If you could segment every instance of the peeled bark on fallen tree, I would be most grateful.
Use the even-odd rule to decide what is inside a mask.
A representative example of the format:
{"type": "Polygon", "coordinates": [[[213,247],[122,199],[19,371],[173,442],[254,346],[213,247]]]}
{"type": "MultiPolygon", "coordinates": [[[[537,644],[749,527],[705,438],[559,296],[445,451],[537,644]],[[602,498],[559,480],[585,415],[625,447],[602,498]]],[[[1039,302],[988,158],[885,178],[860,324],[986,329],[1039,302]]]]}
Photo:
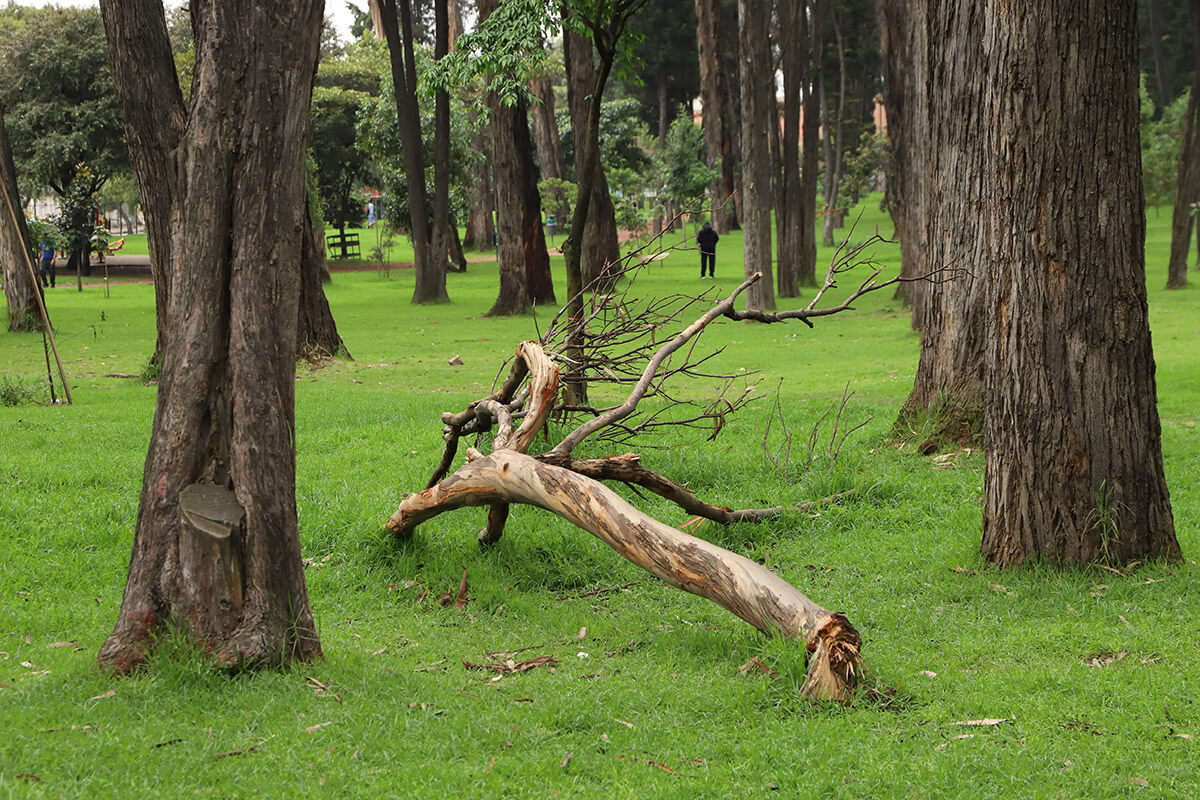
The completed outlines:
{"type": "Polygon", "coordinates": [[[845,616],[822,608],[766,567],[660,522],[636,509],[602,484],[570,470],[546,464],[513,450],[501,450],[486,456],[472,449],[468,451],[468,463],[436,486],[406,498],[387,524],[397,535],[409,536],[418,524],[441,513],[460,507],[525,503],[556,513],[604,541],[623,557],[671,585],[715,602],[768,635],[778,635],[804,643],[809,656],[808,674],[801,692],[814,699],[848,700],[859,674],[861,638],[845,616]]]}

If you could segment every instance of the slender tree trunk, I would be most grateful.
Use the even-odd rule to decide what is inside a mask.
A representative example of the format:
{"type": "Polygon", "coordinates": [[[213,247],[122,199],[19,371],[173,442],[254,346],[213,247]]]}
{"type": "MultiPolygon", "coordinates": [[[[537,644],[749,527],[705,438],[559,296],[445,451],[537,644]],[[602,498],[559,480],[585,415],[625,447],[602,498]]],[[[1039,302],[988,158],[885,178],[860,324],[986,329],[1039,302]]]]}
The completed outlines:
{"type": "Polygon", "coordinates": [[[169,204],[146,211],[153,225],[168,228],[172,259],[158,271],[170,283],[159,389],[126,590],[116,627],[97,656],[101,665],[125,673],[144,661],[154,636],[178,626],[218,663],[232,668],[319,658],[321,651],[309,605],[300,553],[295,498],[294,382],[305,185],[305,146],[322,19],[321,0],[259,0],[250,7],[232,0],[191,0],[197,51],[196,81],[187,112],[182,108],[160,0],[104,0],[101,4],[113,64],[115,85],[124,107],[136,164],[155,164],[157,159],[136,149],[163,142],[174,166],[163,187],[142,186],[143,204],[164,196],[169,204]],[[165,104],[156,110],[152,96],[161,89],[165,104]]]}
{"type": "MultiPolygon", "coordinates": [[[[446,280],[449,269],[449,252],[451,248],[449,196],[450,150],[450,95],[444,88],[435,91],[434,176],[433,216],[431,221],[430,264],[427,279],[422,287],[421,275],[417,277],[418,286],[414,293],[414,302],[448,302],[446,280]]],[[[444,59],[449,52],[449,27],[448,0],[434,0],[435,24],[435,60],[444,59]]]]}
{"type": "Polygon", "coordinates": [[[982,431],[983,417],[987,312],[988,248],[982,221],[986,176],[985,127],[990,124],[980,113],[962,114],[962,108],[981,108],[986,91],[985,72],[978,67],[986,21],[978,7],[949,0],[929,0],[926,15],[913,21],[926,31],[915,35],[916,41],[937,39],[940,58],[927,64],[922,83],[928,92],[928,105],[912,112],[927,128],[927,142],[908,167],[920,170],[924,197],[916,200],[924,218],[911,221],[921,229],[918,269],[924,272],[947,268],[946,280],[930,283],[921,290],[923,301],[921,353],[913,388],[901,412],[897,431],[922,430],[922,419],[932,423],[929,439],[919,444],[928,452],[946,443],[974,442],[982,431]]]}
{"type": "Polygon", "coordinates": [[[19,196],[17,177],[2,108],[0,111],[0,277],[3,281],[9,316],[8,330],[12,332],[40,330],[42,326],[39,317],[37,293],[40,289],[39,279],[30,274],[29,266],[32,258],[33,248],[19,196]]]}
{"type": "Polygon", "coordinates": [[[836,112],[831,118],[824,81],[819,91],[825,160],[825,174],[824,193],[825,213],[823,219],[823,246],[834,247],[834,230],[838,225],[842,210],[838,209],[841,175],[844,158],[843,126],[846,95],[846,75],[845,50],[838,13],[835,8],[830,14],[838,60],[838,92],[836,112]]]}
{"type": "Polygon", "coordinates": [[[1113,0],[1051,0],[1016,14],[1000,0],[985,2],[986,35],[977,57],[987,81],[980,114],[987,181],[981,221],[989,237],[986,253],[993,278],[988,283],[987,370],[985,440],[986,462],[982,554],[993,563],[1007,565],[1038,557],[1060,564],[1125,563],[1133,559],[1180,555],[1163,468],[1146,295],[1144,255],[1145,220],[1139,145],[1137,16],[1135,4],[1113,0]]]}
{"type": "Polygon", "coordinates": [[[799,295],[802,229],[804,225],[804,206],[801,195],[801,172],[800,157],[801,131],[801,100],[807,74],[807,49],[804,45],[806,30],[807,3],[803,0],[779,0],[779,37],[781,66],[784,88],[781,143],[780,182],[776,212],[778,260],[778,294],[782,297],[795,297],[799,295]]]}
{"type": "Polygon", "coordinates": [[[703,115],[702,125],[705,137],[707,165],[711,168],[720,168],[720,175],[715,178],[710,188],[710,199],[713,205],[712,221],[715,228],[722,234],[738,228],[734,197],[735,192],[734,173],[735,163],[733,135],[726,102],[729,95],[721,62],[720,35],[720,0],[695,0],[698,23],[697,34],[703,115]]]}
{"type": "Polygon", "coordinates": [[[445,259],[432,258],[432,231],[427,209],[425,176],[414,51],[411,0],[379,0],[385,36],[387,40],[403,150],[414,250],[415,281],[413,303],[447,302],[445,259]]]}
{"type": "Polygon", "coordinates": [[[777,116],[774,112],[775,96],[771,55],[768,38],[769,14],[765,14],[749,0],[739,0],[739,48],[742,55],[740,74],[742,113],[742,170],[744,249],[744,267],[747,278],[759,272],[764,276],[746,291],[746,309],[754,311],[773,310],[775,306],[771,259],[772,250],[771,221],[772,202],[768,145],[768,126],[778,125],[777,116]]]}
{"type": "Polygon", "coordinates": [[[605,173],[597,152],[591,174],[586,182],[582,174],[585,149],[590,146],[587,141],[591,136],[591,113],[597,114],[596,136],[599,132],[598,119],[601,100],[593,95],[599,82],[593,59],[593,44],[588,38],[569,32],[564,38],[565,55],[567,66],[568,100],[571,111],[572,126],[575,143],[577,186],[590,186],[590,198],[580,251],[583,286],[589,285],[620,260],[620,254],[614,210],[605,173]]]}
{"type": "Polygon", "coordinates": [[[822,64],[822,19],[824,0],[810,0],[809,13],[801,20],[805,26],[802,40],[807,51],[807,66],[809,73],[803,103],[800,201],[803,205],[800,229],[799,254],[800,259],[797,273],[798,283],[807,286],[816,284],[816,195],[818,183],[818,162],[820,146],[819,116],[820,112],[818,87],[821,80],[822,64]]]}
{"type": "Polygon", "coordinates": [[[1182,288],[1187,285],[1187,261],[1194,220],[1193,204],[1200,202],[1200,2],[1193,1],[1191,19],[1193,30],[1194,71],[1185,120],[1178,162],[1178,170],[1175,200],[1172,219],[1172,236],[1168,270],[1167,289],[1182,288]]]}
{"type": "MultiPolygon", "coordinates": [[[[928,9],[926,0],[878,0],[877,7],[882,40],[884,75],[884,99],[887,116],[887,133],[891,147],[891,170],[887,177],[886,198],[901,250],[901,275],[910,279],[926,273],[924,255],[926,247],[925,187],[925,149],[929,141],[928,50],[926,27],[928,9]]],[[[913,328],[922,329],[925,325],[926,303],[930,286],[921,280],[898,284],[897,293],[911,309],[913,328]]]]}

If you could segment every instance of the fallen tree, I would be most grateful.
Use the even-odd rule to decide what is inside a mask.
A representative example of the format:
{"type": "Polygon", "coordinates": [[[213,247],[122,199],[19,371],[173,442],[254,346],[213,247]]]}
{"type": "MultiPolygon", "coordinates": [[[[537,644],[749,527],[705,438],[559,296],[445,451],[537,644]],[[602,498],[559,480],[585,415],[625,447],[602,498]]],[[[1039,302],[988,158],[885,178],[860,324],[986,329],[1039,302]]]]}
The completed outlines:
{"type": "Polygon", "coordinates": [[[600,481],[614,480],[659,494],[694,515],[723,524],[770,519],[784,513],[786,507],[734,510],[703,502],[682,485],[647,468],[637,454],[587,459],[574,458],[573,451],[589,436],[620,443],[662,426],[712,426],[714,438],[727,417],[752,399],[751,388],[730,399],[728,380],[719,398],[687,417],[670,416],[669,411],[694,405],[667,395],[665,381],[673,375],[728,377],[702,373],[703,365],[718,353],[696,355],[695,337],[719,318],[765,322],[804,321],[849,310],[858,297],[896,283],[901,279],[878,280],[880,269],[860,254],[879,237],[871,237],[866,244],[838,251],[822,287],[806,308],[773,313],[736,311],[735,298],[762,276],[754,275],[667,341],[656,340],[656,333],[704,298],[686,298],[680,303],[652,301],[635,310],[621,295],[596,297],[586,322],[594,327],[584,351],[571,350],[595,379],[632,386],[622,403],[602,408],[559,404],[560,365],[568,336],[557,318],[543,339],[520,344],[507,377],[496,391],[457,413],[443,413],[445,451],[424,491],[406,496],[387,524],[399,536],[408,538],[419,524],[446,511],[469,506],[488,506],[487,523],[477,538],[484,547],[501,538],[511,503],[530,505],[555,513],[599,538],[625,558],[673,586],[716,602],[767,635],[778,635],[803,643],[808,654],[808,674],[801,692],[814,699],[848,700],[860,672],[861,637],[844,614],[825,609],[762,565],[669,526],[636,509],[600,481]],[[838,305],[817,308],[826,291],[836,287],[839,275],[866,262],[874,271],[838,305]],[[582,420],[546,452],[530,456],[527,451],[552,417],[582,420]],[[467,463],[449,475],[463,437],[492,431],[492,453],[467,448],[467,463]],[[655,412],[642,416],[638,405],[648,397],[663,398],[655,412]]]}

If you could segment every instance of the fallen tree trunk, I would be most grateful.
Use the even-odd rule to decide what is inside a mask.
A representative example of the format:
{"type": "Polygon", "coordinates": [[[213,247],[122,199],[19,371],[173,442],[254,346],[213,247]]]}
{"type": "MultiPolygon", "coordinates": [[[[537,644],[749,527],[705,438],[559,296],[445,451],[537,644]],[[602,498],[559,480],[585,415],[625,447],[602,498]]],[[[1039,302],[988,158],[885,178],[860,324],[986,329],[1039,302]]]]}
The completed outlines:
{"type": "Polygon", "coordinates": [[[628,560],[675,587],[714,601],[767,635],[779,635],[804,643],[809,656],[808,674],[802,692],[813,699],[847,700],[859,675],[861,638],[845,616],[822,608],[766,567],[671,527],[637,510],[602,484],[570,470],[547,464],[507,448],[485,456],[473,449],[468,451],[468,463],[441,483],[405,499],[387,525],[399,535],[409,536],[418,524],[444,512],[462,507],[522,503],[549,510],[598,537],[628,560]]]}

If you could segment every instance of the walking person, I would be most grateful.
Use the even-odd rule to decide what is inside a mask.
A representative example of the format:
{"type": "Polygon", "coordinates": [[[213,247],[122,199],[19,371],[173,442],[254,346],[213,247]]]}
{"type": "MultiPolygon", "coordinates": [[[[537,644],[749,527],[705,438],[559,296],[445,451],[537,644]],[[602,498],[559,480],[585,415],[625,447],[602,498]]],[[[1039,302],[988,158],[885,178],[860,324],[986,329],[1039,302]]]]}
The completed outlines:
{"type": "Polygon", "coordinates": [[[707,276],[715,279],[715,248],[720,236],[709,222],[705,222],[696,236],[696,240],[700,251],[701,267],[701,278],[705,277],[707,267],[707,276]]]}
{"type": "Polygon", "coordinates": [[[55,264],[56,253],[52,243],[44,238],[40,244],[39,263],[39,271],[43,287],[55,288],[56,273],[55,264]]]}

